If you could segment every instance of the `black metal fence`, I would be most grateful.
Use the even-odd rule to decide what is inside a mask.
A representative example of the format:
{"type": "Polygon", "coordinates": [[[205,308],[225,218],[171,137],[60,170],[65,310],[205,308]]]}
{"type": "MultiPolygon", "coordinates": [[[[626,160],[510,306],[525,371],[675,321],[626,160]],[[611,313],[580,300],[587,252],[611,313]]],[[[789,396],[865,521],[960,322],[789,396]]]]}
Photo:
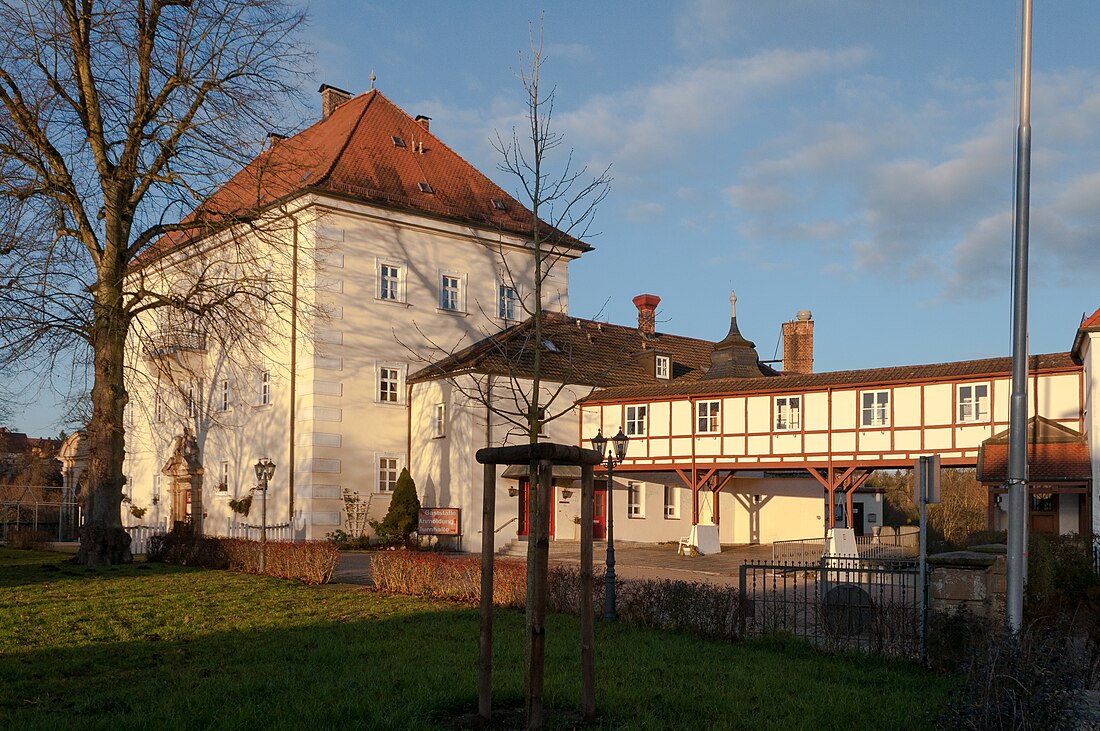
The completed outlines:
{"type": "Polygon", "coordinates": [[[923,587],[919,586],[919,566],[917,560],[864,558],[854,559],[825,557],[815,562],[791,562],[759,561],[747,562],[740,567],[740,589],[742,600],[740,636],[745,637],[782,633],[802,637],[826,651],[854,650],[890,656],[916,659],[922,656],[923,622],[923,587]]]}

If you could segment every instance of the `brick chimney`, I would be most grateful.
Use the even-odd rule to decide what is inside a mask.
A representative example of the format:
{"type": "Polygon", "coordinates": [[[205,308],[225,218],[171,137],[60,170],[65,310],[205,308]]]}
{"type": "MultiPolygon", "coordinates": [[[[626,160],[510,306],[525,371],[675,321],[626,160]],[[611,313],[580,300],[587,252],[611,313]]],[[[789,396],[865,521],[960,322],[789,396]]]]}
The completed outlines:
{"type": "Polygon", "coordinates": [[[352,98],[351,93],[333,86],[326,84],[322,84],[319,89],[322,100],[322,119],[327,119],[337,107],[352,98]]]}
{"type": "Polygon", "coordinates": [[[650,294],[640,294],[632,299],[638,310],[638,330],[645,336],[651,336],[655,334],[655,310],[661,299],[659,296],[650,294]]]}
{"type": "Polygon", "coordinates": [[[414,120],[421,125],[425,130],[430,130],[430,124],[431,118],[425,115],[417,115],[414,120]]]}
{"type": "Polygon", "coordinates": [[[783,372],[797,374],[813,374],[813,339],[814,323],[812,319],[812,313],[808,310],[801,310],[796,314],[796,319],[782,324],[783,352],[783,372]]]}

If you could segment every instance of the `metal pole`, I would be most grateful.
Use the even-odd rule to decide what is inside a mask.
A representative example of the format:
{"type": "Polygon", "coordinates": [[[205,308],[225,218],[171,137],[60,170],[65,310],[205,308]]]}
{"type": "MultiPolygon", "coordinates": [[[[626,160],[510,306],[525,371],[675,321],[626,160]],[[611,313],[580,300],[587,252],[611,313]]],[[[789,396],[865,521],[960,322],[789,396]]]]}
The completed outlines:
{"type": "Polygon", "coordinates": [[[920,456],[916,478],[919,508],[919,566],[918,573],[920,604],[920,611],[918,627],[919,648],[922,661],[925,657],[926,646],[927,588],[927,509],[929,489],[933,460],[927,456],[920,456]]]}
{"type": "Polygon", "coordinates": [[[1027,308],[1031,141],[1030,108],[1032,0],[1023,0],[1019,125],[1017,139],[1014,261],[1013,270],[1012,357],[1012,383],[1009,432],[1009,466],[1006,484],[1009,493],[1006,617],[1009,630],[1018,633],[1022,627],[1025,566],[1027,559],[1026,541],[1027,495],[1026,479],[1027,465],[1026,445],[1027,403],[1027,308]]]}
{"type": "Polygon", "coordinates": [[[614,520],[613,501],[613,470],[615,462],[613,455],[609,452],[607,456],[608,473],[607,480],[607,542],[605,584],[605,599],[604,620],[608,622],[617,621],[616,606],[614,538],[613,529],[614,520]]]}
{"type": "Polygon", "coordinates": [[[262,522],[261,525],[261,543],[260,566],[260,572],[262,575],[265,571],[266,557],[266,509],[268,482],[267,477],[261,477],[261,489],[263,500],[261,515],[262,522]]]}

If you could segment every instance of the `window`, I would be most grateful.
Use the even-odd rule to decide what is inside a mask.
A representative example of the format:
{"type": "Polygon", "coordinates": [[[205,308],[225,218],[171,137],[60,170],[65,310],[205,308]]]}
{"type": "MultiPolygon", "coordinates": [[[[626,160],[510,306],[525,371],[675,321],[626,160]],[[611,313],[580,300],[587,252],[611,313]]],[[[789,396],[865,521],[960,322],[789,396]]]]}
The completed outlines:
{"type": "Polygon", "coordinates": [[[402,380],[402,368],[391,365],[381,365],[378,370],[378,396],[377,400],[382,403],[386,403],[397,404],[402,402],[401,394],[402,380]]]}
{"type": "Polygon", "coordinates": [[[959,385],[958,390],[958,422],[972,422],[987,421],[989,417],[989,384],[972,384],[970,385],[959,385]]]}
{"type": "Polygon", "coordinates": [[[679,519],[679,491],[674,487],[665,485],[664,488],[664,517],[667,519],[679,519]]]}
{"type": "Polygon", "coordinates": [[[399,458],[394,456],[380,456],[378,459],[378,470],[377,474],[378,478],[377,488],[378,492],[393,492],[398,478],[399,470],[399,458]]]}
{"type": "Polygon", "coordinates": [[[220,477],[220,481],[217,487],[218,491],[226,491],[229,483],[229,462],[221,461],[220,477]]]}
{"type": "Polygon", "coordinates": [[[164,421],[164,405],[163,396],[159,388],[154,393],[154,421],[159,423],[164,421]]]}
{"type": "Polygon", "coordinates": [[[644,517],[644,491],[643,484],[635,481],[628,481],[627,485],[628,501],[628,517],[635,518],[640,518],[644,517]]]}
{"type": "Polygon", "coordinates": [[[445,420],[446,412],[444,403],[437,403],[434,408],[433,413],[433,437],[437,438],[441,438],[445,436],[446,421],[445,420]]]}
{"type": "Polygon", "coordinates": [[[402,137],[395,135],[391,135],[391,139],[393,143],[396,148],[406,148],[406,144],[402,137]]]}
{"type": "Polygon", "coordinates": [[[666,380],[670,378],[671,368],[671,360],[669,356],[659,355],[655,355],[655,374],[656,378],[666,380]]]}
{"type": "Polygon", "coordinates": [[[863,427],[888,426],[889,422],[889,391],[870,391],[862,393],[861,423],[863,427]]]}
{"type": "Polygon", "coordinates": [[[539,407],[537,414],[538,424],[537,436],[544,437],[548,436],[548,422],[546,419],[546,409],[543,407],[539,407]]]}
{"type": "Polygon", "coordinates": [[[442,274],[440,279],[439,302],[439,308],[445,310],[458,312],[464,310],[464,304],[462,296],[463,287],[462,286],[463,281],[460,276],[452,274],[442,274]]]}
{"type": "Polygon", "coordinates": [[[220,411],[228,411],[230,408],[230,383],[228,379],[223,379],[220,383],[219,391],[220,395],[220,411]]]}
{"type": "Polygon", "coordinates": [[[646,426],[647,406],[642,405],[638,406],[626,406],[626,436],[644,436],[646,433],[646,426]]]}
{"type": "Polygon", "coordinates": [[[800,396],[788,396],[786,397],[776,397],[775,402],[775,427],[776,431],[797,430],[801,428],[800,409],[800,396]]]}
{"type": "Polygon", "coordinates": [[[378,266],[379,285],[378,290],[378,298],[385,301],[398,302],[404,302],[403,281],[404,266],[390,262],[380,262],[378,266]]]}
{"type": "Polygon", "coordinates": [[[419,182],[418,186],[421,192],[430,194],[434,192],[433,188],[429,183],[425,182],[419,182]]]}
{"type": "Polygon", "coordinates": [[[495,210],[502,211],[506,211],[506,206],[504,200],[497,198],[493,198],[491,201],[492,206],[495,210]]]}
{"type": "Polygon", "coordinates": [[[720,401],[702,401],[697,403],[697,433],[717,433],[719,430],[720,401]]]}
{"type": "Polygon", "coordinates": [[[202,380],[200,379],[191,382],[188,386],[187,393],[187,409],[189,417],[194,418],[199,417],[200,405],[200,401],[202,397],[202,380]]]}
{"type": "Polygon", "coordinates": [[[259,375],[259,392],[258,405],[264,406],[271,404],[271,371],[262,371],[259,375]]]}
{"type": "Polygon", "coordinates": [[[498,317],[505,320],[513,320],[517,319],[518,306],[517,308],[518,296],[515,288],[504,284],[498,284],[498,317]]]}

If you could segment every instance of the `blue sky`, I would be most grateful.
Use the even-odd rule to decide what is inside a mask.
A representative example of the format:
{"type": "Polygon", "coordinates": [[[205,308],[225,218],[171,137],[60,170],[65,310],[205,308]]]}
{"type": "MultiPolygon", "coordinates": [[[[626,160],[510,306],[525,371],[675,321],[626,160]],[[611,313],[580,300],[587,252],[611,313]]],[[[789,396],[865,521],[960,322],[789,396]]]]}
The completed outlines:
{"type": "MultiPolygon", "coordinates": [[[[543,83],[556,86],[555,125],[576,159],[596,169],[612,165],[613,191],[596,214],[592,251],[571,268],[571,314],[630,324],[637,315],[630,298],[644,291],[662,296],[658,329],[715,340],[727,332],[730,289],[738,292],[738,324],[766,360],[775,355],[780,323],[805,307],[815,314],[817,371],[948,361],[1008,354],[1019,6],[1008,2],[849,0],[695,0],[635,3],[422,2],[411,5],[329,0],[312,4],[308,41],[316,50],[315,73],[302,92],[319,109],[316,88],[322,81],[357,93],[369,89],[372,68],[380,90],[410,113],[432,116],[432,132],[511,192],[516,183],[497,171],[490,135],[522,123],[524,97],[514,72],[528,44],[528,25],[545,9],[543,83]]],[[[1081,315],[1100,307],[1100,59],[1094,48],[1100,4],[1088,1],[1037,2],[1034,41],[1030,336],[1032,353],[1068,350],[1081,315]]],[[[13,420],[15,426],[35,433],[57,431],[44,409],[13,420]]]]}

